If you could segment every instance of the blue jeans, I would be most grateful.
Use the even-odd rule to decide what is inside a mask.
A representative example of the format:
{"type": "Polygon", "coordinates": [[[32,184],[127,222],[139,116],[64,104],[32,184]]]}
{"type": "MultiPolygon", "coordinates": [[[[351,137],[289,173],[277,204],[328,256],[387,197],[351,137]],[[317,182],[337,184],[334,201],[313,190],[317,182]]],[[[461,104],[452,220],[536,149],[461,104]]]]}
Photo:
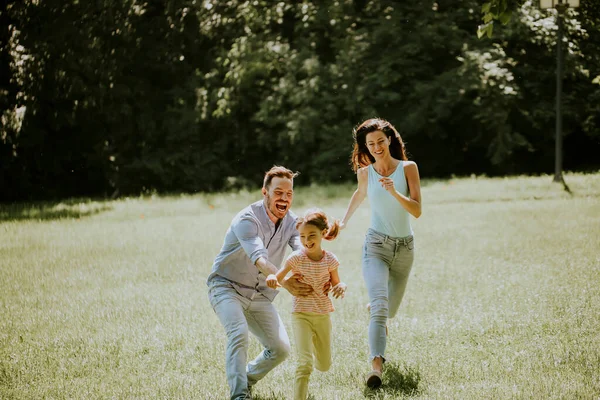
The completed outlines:
{"type": "Polygon", "coordinates": [[[230,400],[245,399],[248,395],[248,387],[253,385],[275,367],[287,358],[290,352],[290,345],[289,338],[281,319],[271,302],[257,291],[252,300],[242,296],[229,284],[222,282],[216,282],[210,287],[208,292],[210,303],[224,328],[227,336],[226,359],[226,373],[230,391],[230,400]],[[264,347],[263,351],[252,361],[247,364],[247,355],[249,344],[248,332],[253,333],[264,347]]]}
{"type": "Polygon", "coordinates": [[[370,228],[366,235],[363,253],[363,276],[367,287],[370,303],[369,344],[371,361],[376,357],[384,357],[387,338],[386,331],[387,319],[395,316],[402,300],[414,258],[414,241],[412,236],[401,238],[394,238],[378,232],[370,228]]]}

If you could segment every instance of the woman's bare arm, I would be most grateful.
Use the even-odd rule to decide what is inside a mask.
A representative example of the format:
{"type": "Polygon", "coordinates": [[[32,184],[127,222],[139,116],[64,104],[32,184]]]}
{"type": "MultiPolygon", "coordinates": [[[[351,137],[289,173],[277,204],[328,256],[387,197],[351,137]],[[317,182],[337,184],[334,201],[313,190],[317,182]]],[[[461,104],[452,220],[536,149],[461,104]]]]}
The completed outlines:
{"type": "Polygon", "coordinates": [[[363,167],[365,168],[360,168],[357,172],[357,176],[358,186],[356,190],[353,194],[350,201],[345,214],[340,224],[340,228],[344,228],[356,210],[364,200],[367,196],[368,178],[368,167],[363,167]]]}

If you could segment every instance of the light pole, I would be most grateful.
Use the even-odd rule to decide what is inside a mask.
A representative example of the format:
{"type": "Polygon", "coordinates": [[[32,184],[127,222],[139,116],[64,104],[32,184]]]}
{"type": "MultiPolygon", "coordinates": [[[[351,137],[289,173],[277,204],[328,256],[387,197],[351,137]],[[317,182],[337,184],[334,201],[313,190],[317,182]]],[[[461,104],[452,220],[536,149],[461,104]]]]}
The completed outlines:
{"type": "Polygon", "coordinates": [[[562,172],[562,111],[561,107],[562,101],[563,59],[563,21],[566,10],[570,7],[574,8],[579,7],[579,0],[540,0],[540,6],[542,9],[555,8],[557,11],[557,58],[556,81],[556,117],[555,140],[555,172],[553,181],[564,183],[562,172]]]}

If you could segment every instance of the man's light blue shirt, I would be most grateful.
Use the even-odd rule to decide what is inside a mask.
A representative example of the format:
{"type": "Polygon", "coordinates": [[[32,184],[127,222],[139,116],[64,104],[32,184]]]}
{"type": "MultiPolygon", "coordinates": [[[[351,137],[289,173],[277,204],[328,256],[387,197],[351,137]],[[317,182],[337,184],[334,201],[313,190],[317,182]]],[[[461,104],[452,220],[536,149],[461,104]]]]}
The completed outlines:
{"type": "Polygon", "coordinates": [[[229,228],[226,233],[223,245],[213,264],[212,271],[207,280],[207,285],[226,285],[231,284],[242,296],[252,299],[259,292],[272,301],[279,292],[266,286],[265,277],[258,269],[255,264],[259,257],[264,257],[279,269],[285,257],[286,249],[288,245],[294,250],[301,249],[301,244],[296,226],[297,216],[290,211],[288,211],[277,227],[270,219],[265,208],[264,201],[260,200],[250,205],[238,213],[233,219],[229,228]]]}

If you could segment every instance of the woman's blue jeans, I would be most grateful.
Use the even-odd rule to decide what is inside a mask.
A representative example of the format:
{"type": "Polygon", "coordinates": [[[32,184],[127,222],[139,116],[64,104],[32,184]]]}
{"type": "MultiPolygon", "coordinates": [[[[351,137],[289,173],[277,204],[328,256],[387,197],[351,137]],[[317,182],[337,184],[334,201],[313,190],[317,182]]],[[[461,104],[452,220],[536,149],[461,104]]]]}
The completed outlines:
{"type": "Polygon", "coordinates": [[[414,240],[412,236],[401,238],[394,238],[378,232],[372,229],[368,229],[363,250],[363,275],[367,288],[370,301],[369,343],[371,360],[377,357],[384,359],[387,338],[386,331],[387,319],[395,316],[401,303],[414,259],[414,240]]]}

